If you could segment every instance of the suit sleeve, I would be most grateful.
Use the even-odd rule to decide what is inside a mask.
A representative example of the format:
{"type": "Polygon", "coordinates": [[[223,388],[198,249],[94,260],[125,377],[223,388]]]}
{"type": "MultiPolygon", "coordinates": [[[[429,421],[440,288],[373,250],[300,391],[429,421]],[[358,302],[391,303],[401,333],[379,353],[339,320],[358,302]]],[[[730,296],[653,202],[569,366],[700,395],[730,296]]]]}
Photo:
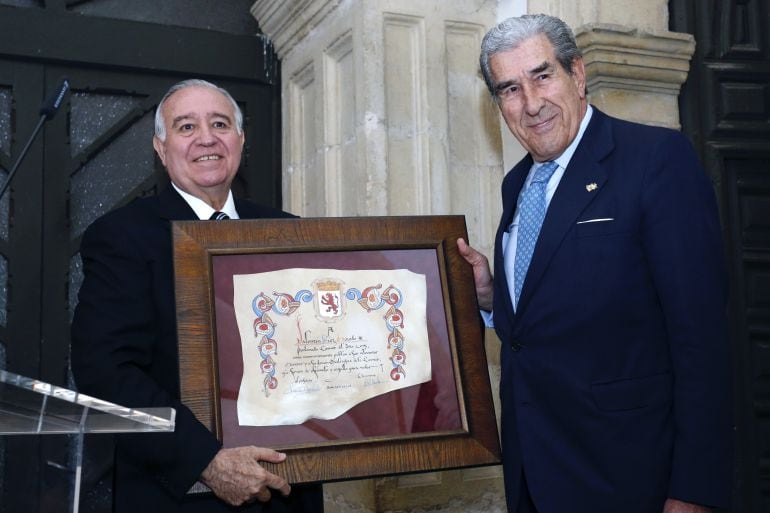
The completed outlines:
{"type": "Polygon", "coordinates": [[[174,278],[153,276],[157,270],[147,242],[124,226],[103,218],[92,225],[85,233],[81,247],[84,277],[72,328],[72,359],[73,373],[80,391],[124,406],[140,408],[169,406],[176,409],[176,428],[174,433],[125,435],[118,437],[121,453],[156,479],[174,496],[182,497],[221,447],[218,441],[193,415],[166,386],[162,386],[152,376],[173,374],[169,377],[172,383],[178,378],[176,353],[163,355],[164,347],[176,345],[174,327],[162,326],[158,314],[155,280],[174,278]],[[173,337],[173,344],[159,344],[161,337],[173,337]]]}
{"type": "Polygon", "coordinates": [[[674,376],[674,394],[673,411],[675,426],[675,438],[669,490],[669,497],[710,506],[729,505],[732,454],[730,358],[727,333],[727,281],[721,232],[714,192],[689,142],[680,134],[671,131],[653,151],[642,190],[643,218],[642,240],[665,317],[670,355],[674,376]]]}

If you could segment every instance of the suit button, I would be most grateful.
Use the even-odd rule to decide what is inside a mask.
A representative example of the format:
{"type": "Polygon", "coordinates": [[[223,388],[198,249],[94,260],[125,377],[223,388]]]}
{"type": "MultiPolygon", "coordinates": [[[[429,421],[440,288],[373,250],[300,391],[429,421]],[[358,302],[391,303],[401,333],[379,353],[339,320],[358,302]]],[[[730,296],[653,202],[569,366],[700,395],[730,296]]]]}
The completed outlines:
{"type": "Polygon", "coordinates": [[[511,343],[511,348],[514,352],[518,352],[523,346],[517,341],[515,341],[511,343]]]}

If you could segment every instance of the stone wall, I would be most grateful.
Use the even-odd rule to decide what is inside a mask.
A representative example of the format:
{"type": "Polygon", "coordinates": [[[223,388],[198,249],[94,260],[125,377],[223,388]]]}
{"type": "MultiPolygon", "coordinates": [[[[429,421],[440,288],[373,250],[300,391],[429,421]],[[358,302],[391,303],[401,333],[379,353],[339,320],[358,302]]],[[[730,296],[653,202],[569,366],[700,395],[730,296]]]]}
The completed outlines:
{"type": "MultiPolygon", "coordinates": [[[[572,26],[585,55],[590,102],[605,111],[623,118],[678,128],[677,95],[688,70],[694,43],[690,35],[668,33],[668,0],[257,0],[251,10],[264,32],[272,39],[282,63],[283,159],[283,196],[285,209],[302,216],[348,216],[465,214],[471,243],[490,257],[501,206],[499,187],[505,172],[525,154],[506,129],[486,91],[478,70],[478,51],[483,34],[504,16],[541,12],[559,16],[572,26]]],[[[329,484],[324,486],[327,512],[501,512],[505,510],[500,466],[329,484]]],[[[499,377],[498,342],[490,331],[485,343],[496,402],[499,377]]]]}

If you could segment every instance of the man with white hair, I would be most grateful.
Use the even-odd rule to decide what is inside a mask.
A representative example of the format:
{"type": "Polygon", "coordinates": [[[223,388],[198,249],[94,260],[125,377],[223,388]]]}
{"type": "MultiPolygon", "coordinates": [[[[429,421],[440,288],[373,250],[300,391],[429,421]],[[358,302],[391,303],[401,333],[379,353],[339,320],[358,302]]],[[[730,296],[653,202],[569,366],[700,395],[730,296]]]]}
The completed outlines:
{"type": "Polygon", "coordinates": [[[271,449],[256,447],[222,448],[220,441],[180,401],[176,315],[172,258],[171,221],[221,219],[291,217],[288,213],[232,198],[231,185],[240,164],[244,140],[241,109],[227,91],[203,80],[188,80],[172,86],[158,105],[155,120],[154,148],[168,172],[171,184],[157,196],[139,199],[100,218],[85,231],[81,247],[84,277],[72,327],[72,368],[80,391],[129,407],[172,407],[177,410],[175,433],[117,436],[114,500],[115,512],[202,512],[233,511],[310,512],[324,510],[319,486],[292,491],[285,479],[264,469],[259,462],[281,463],[287,456],[271,449]],[[187,494],[197,480],[207,485],[214,493],[187,494]]]}

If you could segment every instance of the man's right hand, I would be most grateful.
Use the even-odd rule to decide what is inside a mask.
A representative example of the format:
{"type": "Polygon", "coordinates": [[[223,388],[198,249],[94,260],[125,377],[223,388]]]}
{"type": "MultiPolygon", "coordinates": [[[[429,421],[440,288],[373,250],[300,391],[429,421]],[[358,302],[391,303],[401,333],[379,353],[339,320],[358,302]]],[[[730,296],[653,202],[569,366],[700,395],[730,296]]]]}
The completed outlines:
{"type": "Polygon", "coordinates": [[[274,463],[279,463],[285,460],[286,455],[270,449],[248,446],[235,448],[221,449],[201,474],[200,479],[205,484],[223,501],[233,506],[237,506],[255,501],[266,502],[271,498],[271,489],[278,490],[283,496],[288,496],[291,489],[286,480],[269,472],[259,464],[259,460],[274,463]]]}
{"type": "Polygon", "coordinates": [[[493,307],[493,279],[488,261],[484,255],[468,245],[464,239],[458,238],[457,244],[460,255],[472,266],[477,297],[479,307],[483,310],[491,312],[493,307]]]}

